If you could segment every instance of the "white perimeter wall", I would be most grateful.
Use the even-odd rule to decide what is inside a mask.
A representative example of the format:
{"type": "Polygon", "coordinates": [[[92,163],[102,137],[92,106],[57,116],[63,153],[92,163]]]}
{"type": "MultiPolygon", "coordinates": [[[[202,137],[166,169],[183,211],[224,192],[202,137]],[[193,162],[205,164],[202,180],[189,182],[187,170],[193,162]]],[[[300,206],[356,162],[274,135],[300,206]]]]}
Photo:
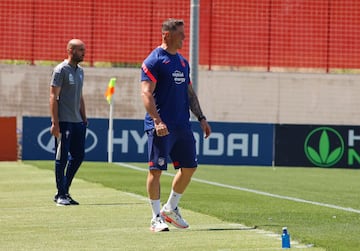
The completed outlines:
{"type": "MultiPolygon", "coordinates": [[[[355,125],[360,124],[360,75],[348,75],[293,73],[267,73],[261,72],[255,73],[215,71],[199,71],[198,94],[203,110],[209,121],[230,122],[288,123],[297,124],[322,124],[355,125]]],[[[53,67],[37,66],[28,66],[0,65],[0,116],[17,116],[21,122],[21,116],[49,116],[49,83],[53,67]]],[[[104,94],[110,77],[117,77],[117,84],[114,97],[115,103],[114,118],[142,119],[144,115],[144,110],[140,94],[140,69],[114,68],[86,68],[84,93],[88,117],[108,118],[109,107],[105,99],[104,94]]]]}

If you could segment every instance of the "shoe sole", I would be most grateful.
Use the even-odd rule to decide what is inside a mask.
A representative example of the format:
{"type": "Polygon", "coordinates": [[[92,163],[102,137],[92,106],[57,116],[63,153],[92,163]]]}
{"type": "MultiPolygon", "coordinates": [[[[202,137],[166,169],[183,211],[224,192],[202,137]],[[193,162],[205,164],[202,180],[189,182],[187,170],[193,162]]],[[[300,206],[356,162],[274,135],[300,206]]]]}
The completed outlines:
{"type": "Polygon", "coordinates": [[[169,231],[169,228],[166,228],[158,230],[154,229],[151,227],[150,226],[150,231],[155,232],[165,232],[169,231]]]}
{"type": "Polygon", "coordinates": [[[57,206],[70,206],[70,204],[60,204],[56,203],[57,206]]]}
{"type": "Polygon", "coordinates": [[[161,214],[166,222],[167,222],[172,225],[176,227],[176,228],[185,229],[189,227],[189,225],[183,226],[185,225],[181,225],[177,223],[169,217],[163,212],[161,212],[161,214]]]}

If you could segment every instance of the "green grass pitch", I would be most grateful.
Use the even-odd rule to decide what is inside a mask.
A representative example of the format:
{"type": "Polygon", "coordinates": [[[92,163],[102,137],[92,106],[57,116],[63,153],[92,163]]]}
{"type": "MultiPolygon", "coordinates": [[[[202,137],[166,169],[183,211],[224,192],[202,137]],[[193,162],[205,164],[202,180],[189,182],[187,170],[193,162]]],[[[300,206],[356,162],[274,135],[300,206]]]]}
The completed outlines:
{"type": "MultiPolygon", "coordinates": [[[[279,235],[283,226],[287,226],[291,235],[293,250],[358,250],[360,243],[358,236],[360,229],[359,170],[326,169],[318,168],[286,168],[200,165],[191,184],[180,202],[184,217],[190,223],[190,230],[179,230],[171,227],[168,233],[153,233],[149,232],[150,208],[145,198],[146,194],[145,185],[147,166],[143,163],[112,164],[97,162],[84,162],[72,185],[71,195],[80,202],[81,206],[56,207],[52,200],[55,190],[55,181],[52,161],[35,161],[31,162],[0,162],[0,227],[1,231],[0,246],[2,250],[204,250],[282,250],[279,235]]],[[[162,176],[162,203],[168,198],[173,171],[171,169],[162,176]]]]}

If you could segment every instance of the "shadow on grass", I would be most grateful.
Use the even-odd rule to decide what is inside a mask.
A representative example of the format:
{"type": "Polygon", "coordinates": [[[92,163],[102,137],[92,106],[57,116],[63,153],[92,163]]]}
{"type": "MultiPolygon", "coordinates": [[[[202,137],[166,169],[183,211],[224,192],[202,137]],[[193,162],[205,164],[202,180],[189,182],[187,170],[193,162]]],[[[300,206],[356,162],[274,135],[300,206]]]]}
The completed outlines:
{"type": "Polygon", "coordinates": [[[121,206],[136,205],[142,205],[145,203],[139,203],[141,202],[137,203],[137,202],[135,203],[85,203],[87,204],[82,203],[81,205],[92,206],[121,206]]]}
{"type": "Polygon", "coordinates": [[[191,230],[194,231],[247,231],[257,229],[257,226],[249,227],[243,226],[239,226],[241,227],[223,227],[215,228],[217,227],[211,228],[197,229],[191,230]]]}

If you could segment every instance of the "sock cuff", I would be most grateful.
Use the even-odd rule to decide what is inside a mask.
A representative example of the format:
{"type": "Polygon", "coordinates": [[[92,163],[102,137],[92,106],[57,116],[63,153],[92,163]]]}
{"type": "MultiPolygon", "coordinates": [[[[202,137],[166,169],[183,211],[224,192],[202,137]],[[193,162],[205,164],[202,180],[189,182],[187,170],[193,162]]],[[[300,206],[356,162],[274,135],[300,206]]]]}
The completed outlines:
{"type": "Polygon", "coordinates": [[[183,195],[179,193],[178,193],[173,190],[171,191],[172,195],[173,195],[181,197],[183,195]]]}

